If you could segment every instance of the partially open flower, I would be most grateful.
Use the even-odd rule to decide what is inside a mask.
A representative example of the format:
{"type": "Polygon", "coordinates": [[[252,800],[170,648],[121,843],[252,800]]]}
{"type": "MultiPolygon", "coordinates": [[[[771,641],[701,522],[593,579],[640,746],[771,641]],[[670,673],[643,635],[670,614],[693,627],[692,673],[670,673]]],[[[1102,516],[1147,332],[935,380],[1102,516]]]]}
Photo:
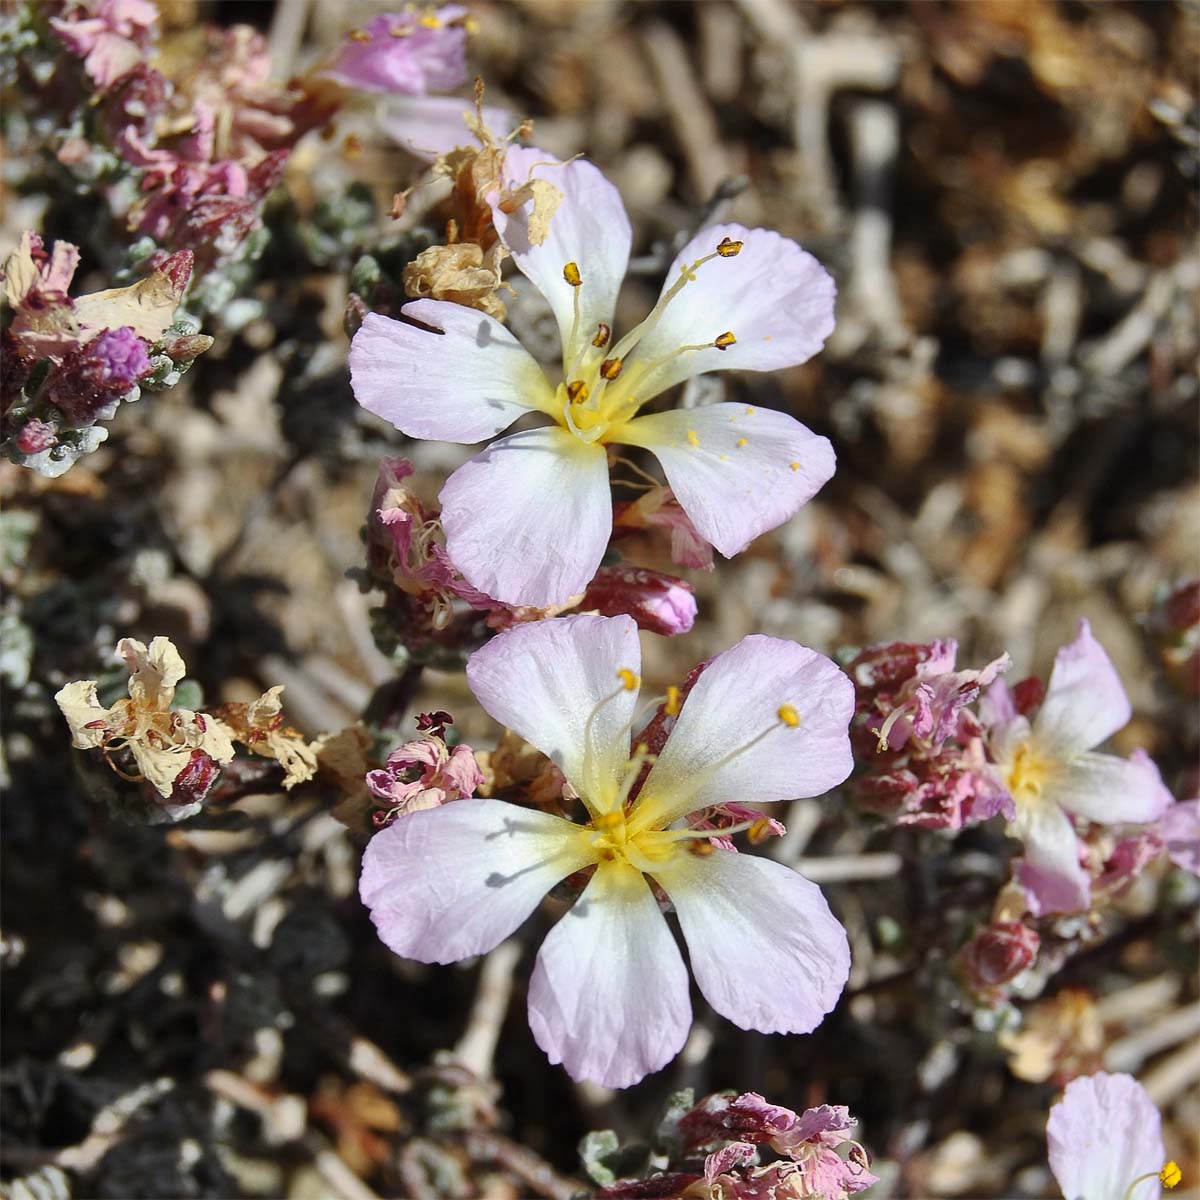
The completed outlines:
{"type": "Polygon", "coordinates": [[[369,790],[385,806],[374,814],[374,825],[380,828],[407,814],[472,796],[486,782],[470,747],[462,744],[450,748],[446,743],[444,725],[432,726],[424,737],[400,746],[391,752],[384,767],[367,773],[366,779],[369,790]]]}
{"type": "Polygon", "coordinates": [[[847,728],[853,706],[851,684],[832,662],[808,648],[774,638],[753,635],[711,661],[696,680],[662,749],[642,781],[650,751],[630,740],[637,721],[640,651],[633,619],[575,616],[521,626],[494,638],[469,659],[468,682],[485,711],[553,758],[586,809],[586,824],[492,799],[469,799],[409,814],[374,836],[364,856],[360,893],[384,942],[399,955],[440,964],[487,952],[515,930],[556,883],[579,871],[592,871],[582,896],[544,942],[529,988],[529,1021],[540,1046],[575,1077],[625,1087],[674,1058],[685,1041],[691,1020],[686,969],[655,898],[654,883],[674,904],[700,989],[715,1009],[743,1027],[766,1032],[808,1032],[818,1025],[840,996],[850,967],[846,935],[816,887],[779,862],[714,848],[711,833],[679,824],[683,817],[752,796],[767,801],[820,794],[846,777],[851,765],[847,728]]]}
{"type": "Polygon", "coordinates": [[[1072,819],[1076,817],[1101,824],[1148,824],[1160,816],[1172,801],[1153,762],[1143,752],[1124,759],[1092,750],[1128,722],[1132,710],[1113,665],[1085,622],[1081,620],[1076,640],[1058,652],[1044,699],[1032,721],[1018,712],[1003,682],[996,682],[987,694],[988,743],[997,777],[1011,794],[1016,813],[1010,829],[1024,843],[1025,857],[1019,876],[1029,893],[1035,913],[1081,911],[1089,906],[1091,892],[1089,876],[1082,864],[1081,847],[1072,819]]]}

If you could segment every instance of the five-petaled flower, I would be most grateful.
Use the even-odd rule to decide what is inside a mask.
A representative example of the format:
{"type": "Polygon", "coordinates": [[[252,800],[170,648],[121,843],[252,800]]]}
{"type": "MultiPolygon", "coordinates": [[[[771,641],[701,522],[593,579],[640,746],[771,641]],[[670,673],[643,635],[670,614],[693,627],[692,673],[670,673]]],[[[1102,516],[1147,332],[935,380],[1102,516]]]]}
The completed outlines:
{"type": "Polygon", "coordinates": [[[1091,882],[1080,861],[1080,846],[1071,817],[1076,816],[1101,824],[1148,823],[1159,818],[1172,800],[1153,762],[1140,750],[1127,759],[1092,751],[1129,721],[1132,709],[1112,662],[1093,636],[1087,621],[1081,619],[1075,640],[1058,651],[1043,702],[1032,721],[1018,713],[1004,681],[995,681],[985,695],[985,720],[990,726],[989,746],[1000,778],[1016,805],[1012,831],[1024,842],[1025,856],[1020,875],[1037,913],[1078,911],[1089,907],[1091,882]]]}
{"type": "Polygon", "coordinates": [[[590,162],[556,163],[538,149],[508,149],[505,172],[515,186],[538,170],[564,194],[545,236],[531,234],[529,204],[513,207],[493,198],[493,224],[520,269],[543,294],[557,319],[562,345],[562,382],[555,385],[509,331],[491,316],[445,301],[417,300],[401,311],[420,326],[369,314],[354,339],[349,359],[357,401],[411,437],[471,443],[495,436],[525,413],[539,413],[551,422],[501,438],[450,476],[440,495],[449,554],[470,584],[506,603],[544,607],[561,602],[585,589],[604,555],[612,529],[608,448],[617,444],[643,448],[657,456],[674,495],[702,537],[728,557],[792,516],[834,473],[831,443],[783,413],[733,403],[640,415],[645,404],[693,376],[720,369],[775,370],[804,362],[817,352],[833,328],[834,284],[824,269],[795,243],[772,231],[727,224],[702,230],[678,253],[657,303],[642,323],[618,340],[611,324],[632,241],[629,222],[617,191],[590,162]]]}
{"type": "Polygon", "coordinates": [[[683,1046],[691,1022],[687,970],[655,896],[659,888],[674,905],[700,990],[715,1010],[744,1028],[767,1032],[809,1032],[833,1009],[850,969],[847,937],[816,886],[781,863],[714,847],[709,839],[737,830],[698,830],[683,823],[689,814],[749,797],[764,801],[819,795],[842,781],[852,767],[847,729],[853,708],[853,685],[829,659],[796,643],[754,634],[711,660],[696,680],[660,753],[654,757],[630,735],[637,724],[640,647],[632,618],[583,615],[537,622],[499,635],[471,656],[468,683],[486,712],[553,758],[587,811],[585,824],[491,799],[468,799],[404,816],[373,838],[364,856],[360,893],[384,942],[399,955],[436,964],[485,953],[514,931],[558,882],[579,871],[593,872],[579,900],[549,933],[538,956],[529,991],[529,1018],[536,1042],[575,1077],[625,1087],[669,1062],[683,1046]]]}
{"type": "Polygon", "coordinates": [[[1161,1194],[1161,1185],[1171,1189],[1182,1180],[1177,1164],[1165,1160],[1160,1114],[1144,1088],[1131,1075],[1099,1073],[1074,1079],[1066,1088],[1062,1099],[1052,1107],[1047,1124],[1048,1162],[1066,1200],[1156,1200],[1161,1194]]]}

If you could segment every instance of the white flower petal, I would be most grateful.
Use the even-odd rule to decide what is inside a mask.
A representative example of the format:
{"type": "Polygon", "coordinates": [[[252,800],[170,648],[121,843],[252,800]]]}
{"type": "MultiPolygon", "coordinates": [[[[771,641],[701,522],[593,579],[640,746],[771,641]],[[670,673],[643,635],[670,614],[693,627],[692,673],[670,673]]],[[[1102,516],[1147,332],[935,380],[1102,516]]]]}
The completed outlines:
{"type": "Polygon", "coordinates": [[[1100,1073],[1071,1080],[1061,1100],[1052,1107],[1047,1124],[1048,1161],[1066,1200],[1156,1200],[1162,1194],[1157,1177],[1151,1178],[1129,1191],[1134,1180],[1143,1175],[1156,1176],[1165,1161],[1160,1114],[1143,1087],[1131,1076],[1100,1073]]]}
{"type": "Polygon", "coordinates": [[[544,896],[560,880],[590,860],[577,826],[561,818],[491,799],[467,799],[404,815],[372,838],[364,853],[359,891],[382,940],[395,954],[429,963],[447,963],[489,951],[522,924],[544,896]]]}
{"type": "Polygon", "coordinates": [[[732,802],[763,802],[820,795],[847,778],[853,764],[847,729],[854,709],[854,688],[849,678],[827,657],[793,642],[763,635],[751,635],[709,661],[686,698],[676,724],[640,792],[631,820],[640,828],[661,827],[679,817],[708,806],[732,802]],[[799,723],[791,728],[780,717],[781,706],[792,706],[799,723]]]}
{"type": "Polygon", "coordinates": [[[712,1007],[740,1027],[766,1033],[808,1033],[834,1008],[848,979],[850,955],[847,937],[817,886],[781,863],[718,849],[705,857],[679,852],[654,876],[670,897],[676,909],[699,987],[712,1007]]]}
{"type": "Polygon", "coordinates": [[[636,624],[632,618],[579,615],[524,624],[496,636],[471,656],[467,665],[467,681],[480,704],[492,717],[547,754],[557,764],[594,812],[604,811],[622,775],[629,753],[630,729],[637,703],[637,691],[624,689],[617,673],[622,667],[638,675],[641,658],[636,624]]]}
{"type": "Polygon", "coordinates": [[[505,175],[510,187],[518,187],[531,178],[548,181],[563,192],[563,200],[550,219],[548,236],[537,246],[530,241],[528,225],[529,202],[510,215],[493,204],[493,223],[518,266],[549,302],[558,323],[566,361],[572,352],[571,337],[575,325],[574,306],[576,289],[566,282],[563,270],[569,262],[577,265],[583,284],[578,288],[579,313],[577,343],[587,346],[602,322],[611,326],[617,298],[629,259],[632,232],[619,192],[592,163],[582,160],[561,164],[543,150],[513,147],[506,152],[505,175]]]}
{"type": "Polygon", "coordinates": [[[670,930],[642,874],[627,866],[601,865],[579,900],[548,935],[537,958],[529,989],[529,1019],[534,1038],[553,1063],[562,1063],[571,1076],[611,1087],[628,1087],[675,1058],[685,1042],[691,1022],[687,972],[670,930]]]}
{"type": "Polygon", "coordinates": [[[628,359],[626,371],[648,371],[637,392],[645,400],[690,377],[716,370],[775,370],[803,363],[818,352],[834,327],[835,285],[820,263],[794,242],[773,231],[728,224],[702,229],[677,255],[663,286],[664,293],[679,280],[681,269],[714,252],[723,239],[744,242],[737,256],[712,258],[697,269],[694,276],[671,301],[628,359]],[[724,351],[711,346],[666,359],[682,346],[707,344],[728,331],[738,340],[724,351]]]}
{"type": "Polygon", "coordinates": [[[1024,844],[1025,860],[1020,873],[1020,881],[1031,894],[1031,898],[1040,913],[1083,911],[1090,903],[1090,881],[1080,863],[1079,842],[1071,820],[1057,803],[1044,797],[1039,801],[1019,803],[1012,831],[1024,844]]]}
{"type": "Polygon", "coordinates": [[[1063,750],[1090,750],[1104,741],[1129,721],[1132,709],[1116,670],[1104,649],[1093,637],[1088,622],[1081,619],[1075,641],[1058,650],[1043,703],[1034,720],[1034,729],[1041,743],[1063,750]]]}
{"type": "Polygon", "coordinates": [[[677,410],[635,418],[623,425],[613,440],[646,448],[659,458],[673,493],[700,534],[728,558],[742,551],[754,538],[790,519],[834,475],[835,457],[831,443],[784,413],[732,403],[722,403],[702,408],[677,410]]]}
{"type": "Polygon", "coordinates": [[[540,366],[501,323],[481,312],[448,302],[426,299],[406,304],[402,313],[443,332],[437,333],[377,314],[368,314],[352,341],[349,357],[352,387],[358,403],[411,437],[471,444],[496,435],[528,410],[550,411],[554,394],[540,366]]]}
{"type": "Polygon", "coordinates": [[[1163,784],[1157,766],[1143,753],[1125,759],[1105,754],[1085,752],[1076,755],[1056,773],[1046,787],[1046,797],[1071,812],[1101,824],[1148,823],[1159,818],[1172,803],[1172,797],[1163,784]]]}
{"type": "Polygon", "coordinates": [[[499,440],[452,474],[439,494],[449,557],[466,579],[485,594],[507,604],[544,608],[566,602],[586,589],[602,559],[613,526],[606,451],[601,446],[585,444],[558,426],[522,431],[499,440]]]}
{"type": "MultiPolygon", "coordinates": [[[[421,96],[393,95],[382,102],[379,112],[379,124],[383,132],[416,157],[430,161],[460,146],[477,146],[479,142],[464,122],[464,114],[474,115],[473,102],[454,96],[421,96]]],[[[507,109],[486,105],[483,109],[484,124],[491,130],[507,132],[513,125],[512,115],[507,109]]]]}

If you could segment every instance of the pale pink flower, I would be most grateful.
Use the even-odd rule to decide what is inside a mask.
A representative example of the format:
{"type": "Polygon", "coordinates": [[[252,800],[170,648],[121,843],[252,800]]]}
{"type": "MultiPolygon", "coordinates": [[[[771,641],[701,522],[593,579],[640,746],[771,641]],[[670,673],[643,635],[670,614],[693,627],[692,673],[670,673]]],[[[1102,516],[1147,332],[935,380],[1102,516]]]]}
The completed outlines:
{"type": "Polygon", "coordinates": [[[67,6],[65,16],[51,18],[49,24],[71,52],[83,59],[86,72],[100,88],[106,88],[145,59],[158,21],[158,7],[149,0],[76,0],[67,6]]]}
{"type": "Polygon", "coordinates": [[[466,53],[466,7],[450,4],[439,8],[411,9],[402,12],[378,14],[360,29],[352,31],[331,62],[319,73],[347,87],[374,92],[422,96],[431,91],[450,92],[467,82],[466,53]]]}
{"type": "Polygon", "coordinates": [[[994,683],[985,697],[990,747],[996,775],[1011,795],[1016,811],[1009,830],[1025,844],[1025,859],[1018,876],[1029,893],[1035,914],[1084,910],[1090,903],[1090,879],[1081,862],[1082,848],[1073,823],[1075,817],[1102,824],[1144,824],[1157,820],[1171,801],[1154,764],[1143,752],[1124,759],[1092,750],[1129,722],[1131,707],[1112,662],[1092,635],[1087,621],[1080,621],[1077,638],[1058,652],[1043,701],[1032,720],[1018,713],[1003,682],[994,683]]]}
{"type": "Polygon", "coordinates": [[[1068,1084],[1061,1100],[1052,1107],[1047,1124],[1048,1162],[1066,1200],[1156,1200],[1161,1196],[1160,1171],[1166,1172],[1160,1114],[1143,1087],[1130,1075],[1100,1073],[1077,1078],[1068,1084]]]}
{"type": "Polygon", "coordinates": [[[687,971],[652,889],[652,881],[674,904],[700,989],[714,1009],[742,1027],[763,1032],[808,1032],[818,1025],[840,996],[850,967],[847,938],[816,886],[779,862],[710,848],[706,835],[679,825],[690,813],[750,797],[768,801],[821,794],[844,779],[852,766],[847,731],[853,703],[851,683],[828,658],[797,644],[754,634],[713,659],[697,678],[660,753],[633,799],[649,753],[630,744],[638,707],[639,644],[634,620],[581,615],[528,624],[499,635],[470,657],[467,680],[484,710],[553,759],[586,809],[586,825],[493,799],[471,799],[411,814],[374,836],[364,855],[360,892],[382,939],[398,955],[441,964],[485,953],[513,932],[557,883],[575,872],[595,868],[580,899],[546,937],[529,988],[529,1019],[537,1043],[574,1077],[624,1087],[665,1065],[681,1050],[691,1022],[687,971]]]}
{"type": "Polygon", "coordinates": [[[701,537],[726,556],[736,555],[758,535],[785,522],[824,485],[835,469],[831,444],[784,413],[733,403],[639,415],[646,402],[693,376],[720,369],[775,370],[804,362],[818,351],[833,327],[834,282],[810,254],[775,232],[729,224],[700,231],[678,254],[658,302],[641,325],[614,342],[611,324],[632,241],[629,222],[617,191],[590,162],[556,163],[540,149],[508,149],[505,175],[515,188],[534,175],[560,189],[563,199],[545,228],[531,229],[528,204],[508,213],[496,194],[493,224],[517,265],[551,304],[562,341],[562,382],[555,385],[506,327],[487,315],[446,301],[416,300],[401,310],[421,327],[370,313],[355,336],[349,357],[357,401],[411,437],[470,443],[493,437],[526,413],[539,413],[551,423],[503,437],[451,475],[440,495],[450,556],[471,584],[504,603],[547,607],[582,592],[600,564],[613,528],[607,447],[614,444],[646,448],[658,458],[670,488],[701,537]]]}

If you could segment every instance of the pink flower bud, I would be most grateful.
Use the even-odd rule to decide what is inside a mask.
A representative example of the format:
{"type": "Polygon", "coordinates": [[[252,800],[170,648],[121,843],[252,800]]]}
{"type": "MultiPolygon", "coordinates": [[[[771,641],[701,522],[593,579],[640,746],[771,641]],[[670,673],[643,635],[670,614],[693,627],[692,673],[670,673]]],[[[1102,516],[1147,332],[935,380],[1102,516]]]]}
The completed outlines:
{"type": "Polygon", "coordinates": [[[988,991],[1006,983],[1033,964],[1036,959],[1041,939],[1034,930],[1019,922],[1001,922],[983,929],[964,946],[959,956],[970,987],[978,991],[988,991]]]}
{"type": "Polygon", "coordinates": [[[40,452],[54,445],[57,439],[57,431],[54,425],[36,418],[31,418],[24,425],[14,440],[17,449],[23,454],[32,455],[40,452]]]}
{"type": "Polygon", "coordinates": [[[630,615],[640,628],[667,636],[688,632],[692,628],[697,610],[694,594],[690,585],[683,581],[659,572],[626,564],[600,568],[580,603],[581,610],[595,611],[604,616],[630,615]]]}

